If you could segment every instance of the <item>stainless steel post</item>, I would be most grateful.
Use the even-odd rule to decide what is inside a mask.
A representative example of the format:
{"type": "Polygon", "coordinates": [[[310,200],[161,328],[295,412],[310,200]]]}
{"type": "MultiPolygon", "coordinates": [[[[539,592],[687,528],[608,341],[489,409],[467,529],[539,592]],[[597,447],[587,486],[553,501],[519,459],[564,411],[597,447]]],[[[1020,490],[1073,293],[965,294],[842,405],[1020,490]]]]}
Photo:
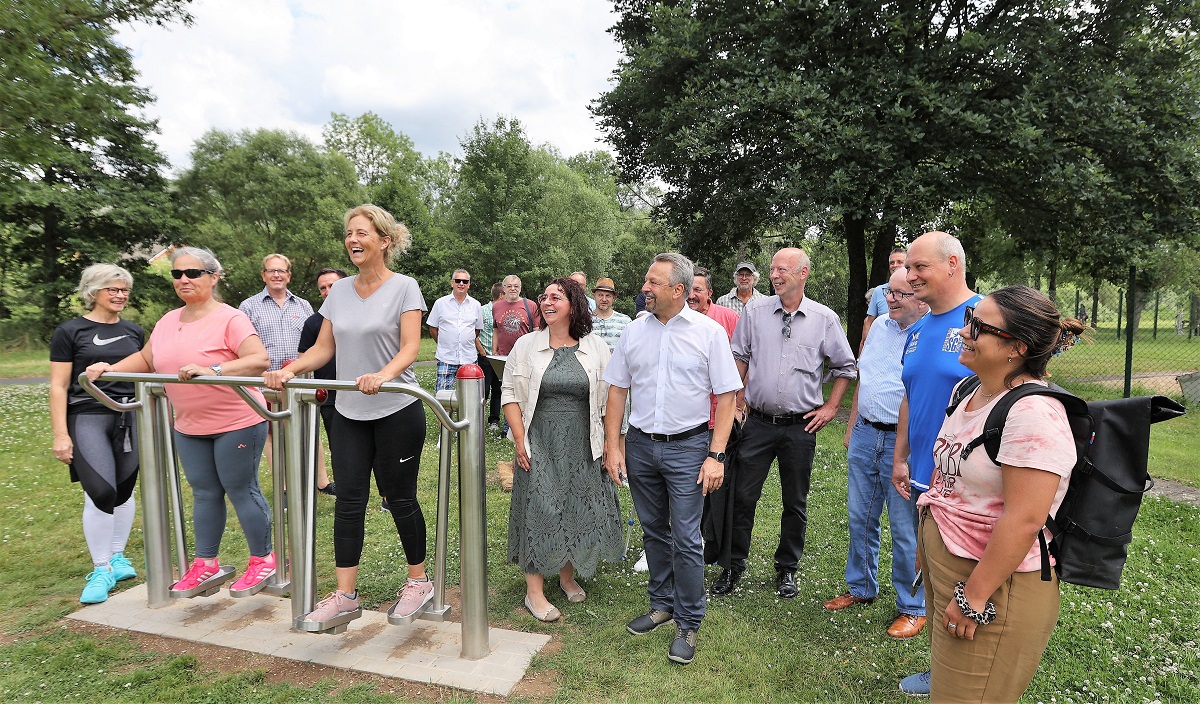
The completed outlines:
{"type": "Polygon", "coordinates": [[[286,496],[288,517],[287,528],[290,537],[289,550],[292,575],[292,595],[291,601],[293,626],[315,607],[315,580],[313,576],[315,568],[311,563],[310,557],[315,554],[311,538],[305,534],[309,523],[308,514],[312,509],[311,490],[312,482],[305,482],[305,471],[313,458],[305,456],[303,435],[305,419],[300,389],[286,388],[282,394],[282,410],[290,414],[278,425],[285,428],[284,459],[288,489],[286,496]]]}
{"type": "MultiPolygon", "coordinates": [[[[439,470],[435,532],[435,543],[433,576],[434,590],[432,602],[419,617],[425,620],[443,621],[449,616],[451,609],[445,603],[445,574],[446,570],[449,514],[449,502],[452,456],[452,443],[455,438],[451,429],[439,423],[439,470]]],[[[456,415],[457,396],[454,391],[441,390],[436,393],[436,398],[444,409],[452,415],[456,415]]]]}
{"type": "Polygon", "coordinates": [[[485,657],[489,651],[486,515],[483,390],[484,379],[482,368],[469,363],[459,368],[456,383],[460,421],[466,421],[466,427],[458,432],[460,517],[460,572],[462,615],[462,658],[476,660],[485,657]]]}
{"type": "Polygon", "coordinates": [[[172,583],[171,552],[168,536],[169,527],[167,503],[164,495],[165,479],[158,449],[161,443],[158,437],[159,426],[156,405],[166,401],[154,398],[148,383],[135,383],[135,400],[140,406],[137,416],[140,470],[142,474],[141,486],[141,507],[143,518],[143,546],[146,562],[146,579],[149,608],[162,608],[170,603],[169,588],[172,583]]]}
{"type": "Polygon", "coordinates": [[[156,420],[156,429],[155,444],[158,460],[159,475],[164,485],[164,490],[169,501],[169,515],[177,574],[180,579],[190,566],[189,558],[186,546],[187,536],[179,468],[176,458],[173,434],[173,414],[171,405],[165,394],[165,390],[161,384],[153,383],[146,383],[154,400],[153,413],[156,420]]]}
{"type": "Polygon", "coordinates": [[[319,453],[323,452],[320,441],[320,405],[324,399],[324,394],[311,390],[299,390],[298,395],[306,401],[300,404],[306,435],[312,441],[306,449],[307,464],[303,469],[305,477],[304,509],[302,515],[292,518],[303,524],[303,538],[299,546],[295,546],[296,541],[294,537],[292,553],[298,556],[292,566],[293,580],[293,604],[296,604],[296,594],[301,595],[299,618],[312,611],[316,604],[316,532],[315,517],[317,506],[315,476],[319,453]]]}
{"type": "MultiPolygon", "coordinates": [[[[291,586],[288,579],[289,533],[290,523],[289,516],[297,516],[301,514],[286,511],[290,496],[287,487],[291,487],[303,494],[302,487],[289,481],[286,475],[287,467],[285,463],[286,445],[292,437],[301,435],[301,428],[293,422],[294,414],[290,417],[276,421],[268,421],[271,425],[271,470],[273,491],[272,510],[274,551],[276,555],[276,571],[262,590],[274,595],[282,595],[288,592],[291,586]]],[[[275,403],[268,400],[268,409],[274,410],[275,403]]]]}

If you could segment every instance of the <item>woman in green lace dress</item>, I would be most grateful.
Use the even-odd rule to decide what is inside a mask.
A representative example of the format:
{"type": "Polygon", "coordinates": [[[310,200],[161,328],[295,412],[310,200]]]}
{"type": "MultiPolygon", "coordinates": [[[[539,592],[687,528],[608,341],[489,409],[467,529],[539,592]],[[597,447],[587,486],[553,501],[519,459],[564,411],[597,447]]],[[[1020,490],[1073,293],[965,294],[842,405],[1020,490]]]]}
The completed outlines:
{"type": "Polygon", "coordinates": [[[611,353],[606,342],[591,333],[592,320],[583,287],[567,277],[549,283],[539,301],[546,327],[519,338],[507,358],[502,387],[502,404],[517,454],[509,526],[508,560],[524,570],[527,591],[524,603],[534,617],[545,622],[561,617],[544,593],[544,575],[558,574],[561,587],[569,602],[581,602],[587,597],[575,576],[592,577],[600,559],[618,560],[622,549],[621,523],[616,488],[601,468],[603,437],[602,417],[609,385],[601,380],[611,353]]]}

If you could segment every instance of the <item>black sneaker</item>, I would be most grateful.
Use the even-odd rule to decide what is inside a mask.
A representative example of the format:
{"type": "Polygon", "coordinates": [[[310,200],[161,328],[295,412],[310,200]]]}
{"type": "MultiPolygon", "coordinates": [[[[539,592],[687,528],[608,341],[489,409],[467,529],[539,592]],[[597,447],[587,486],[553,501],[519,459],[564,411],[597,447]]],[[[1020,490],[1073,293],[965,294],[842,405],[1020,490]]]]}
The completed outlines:
{"type": "Polygon", "coordinates": [[[697,637],[697,629],[685,629],[681,627],[677,629],[677,633],[668,651],[668,657],[671,661],[685,665],[690,663],[694,660],[697,637]]]}
{"type": "Polygon", "coordinates": [[[673,613],[669,611],[662,611],[651,609],[647,613],[632,620],[627,626],[628,632],[633,635],[643,635],[651,632],[659,627],[673,622],[673,613]]]}

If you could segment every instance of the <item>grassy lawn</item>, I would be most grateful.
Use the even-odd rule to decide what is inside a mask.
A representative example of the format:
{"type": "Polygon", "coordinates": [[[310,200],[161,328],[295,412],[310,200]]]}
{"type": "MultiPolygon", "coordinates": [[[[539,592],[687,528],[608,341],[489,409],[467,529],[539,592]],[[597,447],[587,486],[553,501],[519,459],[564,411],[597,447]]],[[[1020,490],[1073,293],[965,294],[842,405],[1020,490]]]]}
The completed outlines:
{"type": "MultiPolygon", "coordinates": [[[[531,670],[553,685],[553,693],[519,701],[554,702],[611,701],[702,701],[904,702],[896,681],[928,666],[928,640],[894,642],[882,633],[895,614],[889,586],[873,605],[831,615],[819,604],[842,591],[847,540],[844,426],[836,423],[820,434],[812,484],[808,546],[800,568],[800,597],[786,602],[774,596],[771,557],[778,534],[779,489],[776,475],[767,481],[743,590],[735,597],[710,601],[695,663],[683,669],[665,659],[670,633],[630,638],[623,624],[646,609],[646,574],[632,572],[633,559],[601,567],[583,604],[567,604],[555,588],[547,591],[566,617],[559,624],[540,624],[519,606],[525,589],[518,569],[505,563],[509,496],[492,483],[488,486],[489,620],[493,626],[552,634],[559,644],[535,658],[531,670]]],[[[265,684],[263,670],[246,669],[223,675],[204,669],[194,657],[141,651],[127,636],[82,635],[65,627],[62,616],[81,608],[76,599],[90,566],[79,523],[80,493],[48,451],[50,436],[45,410],[47,385],[0,387],[0,472],[4,477],[1,569],[6,587],[0,596],[0,701],[52,701],[83,695],[101,701],[309,702],[370,702],[392,700],[363,686],[341,689],[334,678],[310,688],[265,684]]],[[[1026,702],[1200,702],[1198,649],[1200,581],[1200,509],[1156,498],[1148,500],[1137,525],[1121,591],[1110,592],[1065,586],[1059,625],[1026,702]]],[[[359,585],[367,608],[377,608],[393,596],[405,564],[389,515],[369,512],[359,585]]],[[[1155,451],[1179,445],[1178,453],[1156,457],[1155,464],[1187,464],[1194,455],[1200,433],[1165,423],[1155,451]]],[[[319,592],[332,590],[331,501],[322,497],[318,523],[319,592]]],[[[421,499],[432,530],[436,483],[435,429],[431,426],[420,478],[421,499]]],[[[221,557],[237,565],[246,559],[246,546],[231,512],[221,557]]],[[[447,582],[458,581],[458,531],[452,514],[447,582]]],[[[496,701],[444,688],[425,701],[496,701]]],[[[490,438],[487,449],[489,466],[512,455],[505,442],[490,438]]],[[[142,554],[139,519],[128,551],[138,565],[142,554]]],[[[888,537],[885,531],[881,575],[890,574],[888,537]]],[[[417,371],[423,383],[431,386],[432,368],[417,371]]]]}

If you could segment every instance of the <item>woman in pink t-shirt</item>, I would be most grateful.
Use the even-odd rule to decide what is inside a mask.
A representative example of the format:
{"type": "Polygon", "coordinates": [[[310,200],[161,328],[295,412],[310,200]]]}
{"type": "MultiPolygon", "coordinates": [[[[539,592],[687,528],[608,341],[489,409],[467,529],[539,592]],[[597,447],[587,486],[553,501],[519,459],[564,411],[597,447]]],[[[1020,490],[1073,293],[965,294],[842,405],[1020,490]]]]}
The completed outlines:
{"type": "Polygon", "coordinates": [[[935,468],[931,489],[920,497],[919,557],[924,571],[930,620],[941,625],[932,629],[931,700],[962,702],[1017,702],[1033,677],[1059,615],[1058,578],[1042,582],[1037,534],[1063,499],[1076,458],[1072,433],[1062,403],[1046,396],[1030,396],[1015,402],[1008,416],[996,464],[982,450],[961,458],[962,448],[979,435],[996,401],[1010,390],[1024,383],[1044,384],[1048,360],[1072,345],[1084,328],[1076,319],[1062,319],[1052,301],[1026,285],[1000,289],[966,310],[959,361],[979,375],[980,387],[945,420],[934,446],[935,468]]]}
{"type": "MultiPolygon", "coordinates": [[[[186,478],[193,489],[193,527],[196,557],[187,572],[171,587],[172,591],[189,591],[221,575],[218,553],[226,519],[225,496],[230,499],[247,540],[250,556],[246,571],[229,589],[241,596],[256,592],[276,570],[271,535],[271,510],[259,486],[258,471],[268,426],[230,387],[186,384],[167,384],[163,387],[175,411],[175,443],[186,478]]],[[[157,373],[177,375],[181,381],[204,375],[258,376],[268,369],[268,355],[247,315],[223,303],[214,293],[223,268],[209,250],[183,246],[171,254],[173,287],[185,306],[166,313],[157,323],[145,348],[114,364],[98,363],[87,368],[88,377],[94,379],[104,372],[157,373]]]]}

